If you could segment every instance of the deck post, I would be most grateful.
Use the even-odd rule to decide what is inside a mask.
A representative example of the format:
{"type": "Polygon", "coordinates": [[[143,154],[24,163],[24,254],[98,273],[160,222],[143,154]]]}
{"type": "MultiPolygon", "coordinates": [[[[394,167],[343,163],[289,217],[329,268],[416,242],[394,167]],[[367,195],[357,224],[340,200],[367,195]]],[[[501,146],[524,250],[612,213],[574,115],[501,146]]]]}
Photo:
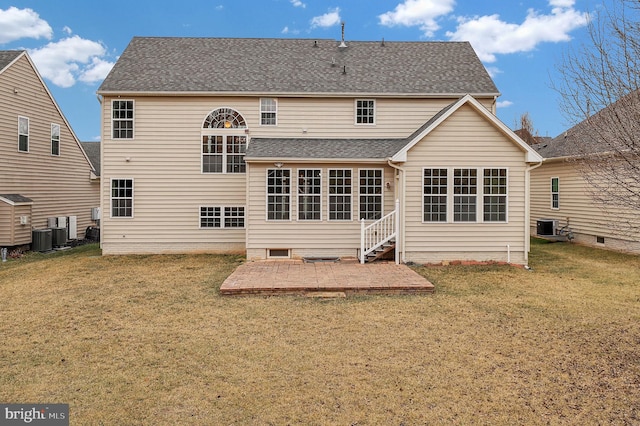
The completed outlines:
{"type": "Polygon", "coordinates": [[[360,258],[360,263],[363,264],[365,263],[365,254],[364,256],[365,248],[365,222],[364,218],[361,218],[360,222],[361,226],[361,237],[360,258]]]}
{"type": "Polygon", "coordinates": [[[400,218],[399,199],[397,198],[395,202],[395,256],[394,256],[396,265],[400,263],[399,255],[400,251],[399,249],[400,245],[400,218]]]}

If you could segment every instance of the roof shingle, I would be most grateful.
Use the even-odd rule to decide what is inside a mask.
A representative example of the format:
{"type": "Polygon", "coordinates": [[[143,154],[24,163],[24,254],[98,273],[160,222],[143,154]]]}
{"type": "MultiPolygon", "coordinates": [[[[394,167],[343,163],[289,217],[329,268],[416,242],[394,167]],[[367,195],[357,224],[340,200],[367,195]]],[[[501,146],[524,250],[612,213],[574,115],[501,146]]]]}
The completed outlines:
{"type": "Polygon", "coordinates": [[[479,95],[499,95],[498,90],[470,44],[466,42],[347,42],[347,48],[340,48],[335,40],[289,39],[195,38],[134,37],[98,90],[99,93],[170,92],[190,93],[347,94],[369,94],[462,95],[468,93],[479,95]]]}

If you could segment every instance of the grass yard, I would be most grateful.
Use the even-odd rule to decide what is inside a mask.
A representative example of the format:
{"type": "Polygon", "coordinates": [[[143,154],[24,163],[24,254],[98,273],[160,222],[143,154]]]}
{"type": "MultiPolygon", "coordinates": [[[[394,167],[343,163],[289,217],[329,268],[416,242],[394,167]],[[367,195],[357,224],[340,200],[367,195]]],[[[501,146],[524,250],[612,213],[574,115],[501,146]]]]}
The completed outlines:
{"type": "Polygon", "coordinates": [[[368,296],[323,300],[298,297],[220,297],[218,286],[243,259],[235,256],[185,255],[103,257],[95,245],[53,255],[34,254],[0,265],[0,337],[0,403],[69,403],[71,425],[273,424],[398,425],[435,424],[640,424],[640,258],[567,244],[545,244],[535,240],[531,255],[532,272],[509,266],[460,266],[415,268],[436,285],[436,294],[420,296],[368,296]]]}

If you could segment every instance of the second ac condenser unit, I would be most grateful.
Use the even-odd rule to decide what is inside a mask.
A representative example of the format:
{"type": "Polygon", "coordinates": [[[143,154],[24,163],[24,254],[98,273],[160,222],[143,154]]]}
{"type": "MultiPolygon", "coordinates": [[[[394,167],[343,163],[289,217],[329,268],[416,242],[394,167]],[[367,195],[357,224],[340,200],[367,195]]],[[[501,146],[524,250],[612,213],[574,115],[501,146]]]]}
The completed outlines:
{"type": "Polygon", "coordinates": [[[54,248],[62,247],[66,245],[67,239],[67,228],[58,227],[57,228],[53,228],[51,229],[52,233],[52,244],[54,248]]]}

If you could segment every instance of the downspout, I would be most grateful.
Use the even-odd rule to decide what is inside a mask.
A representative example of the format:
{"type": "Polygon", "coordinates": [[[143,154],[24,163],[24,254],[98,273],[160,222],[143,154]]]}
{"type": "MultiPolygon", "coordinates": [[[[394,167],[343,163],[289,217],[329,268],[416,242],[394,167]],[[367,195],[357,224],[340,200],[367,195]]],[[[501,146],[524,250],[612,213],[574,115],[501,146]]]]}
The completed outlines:
{"type": "Polygon", "coordinates": [[[525,174],[526,195],[525,200],[525,219],[524,223],[525,229],[525,249],[524,256],[525,262],[528,266],[528,257],[530,249],[530,205],[531,203],[530,198],[531,194],[530,185],[531,181],[530,174],[531,176],[531,171],[539,167],[544,163],[541,160],[540,162],[532,166],[527,167],[525,174]]]}
{"type": "Polygon", "coordinates": [[[396,181],[400,184],[400,186],[396,185],[396,199],[401,198],[400,207],[400,212],[397,212],[397,220],[400,221],[400,237],[396,244],[398,244],[398,252],[401,248],[402,256],[402,263],[406,263],[405,250],[405,207],[406,205],[405,170],[401,167],[392,163],[390,159],[387,162],[388,165],[397,171],[396,181]]]}

